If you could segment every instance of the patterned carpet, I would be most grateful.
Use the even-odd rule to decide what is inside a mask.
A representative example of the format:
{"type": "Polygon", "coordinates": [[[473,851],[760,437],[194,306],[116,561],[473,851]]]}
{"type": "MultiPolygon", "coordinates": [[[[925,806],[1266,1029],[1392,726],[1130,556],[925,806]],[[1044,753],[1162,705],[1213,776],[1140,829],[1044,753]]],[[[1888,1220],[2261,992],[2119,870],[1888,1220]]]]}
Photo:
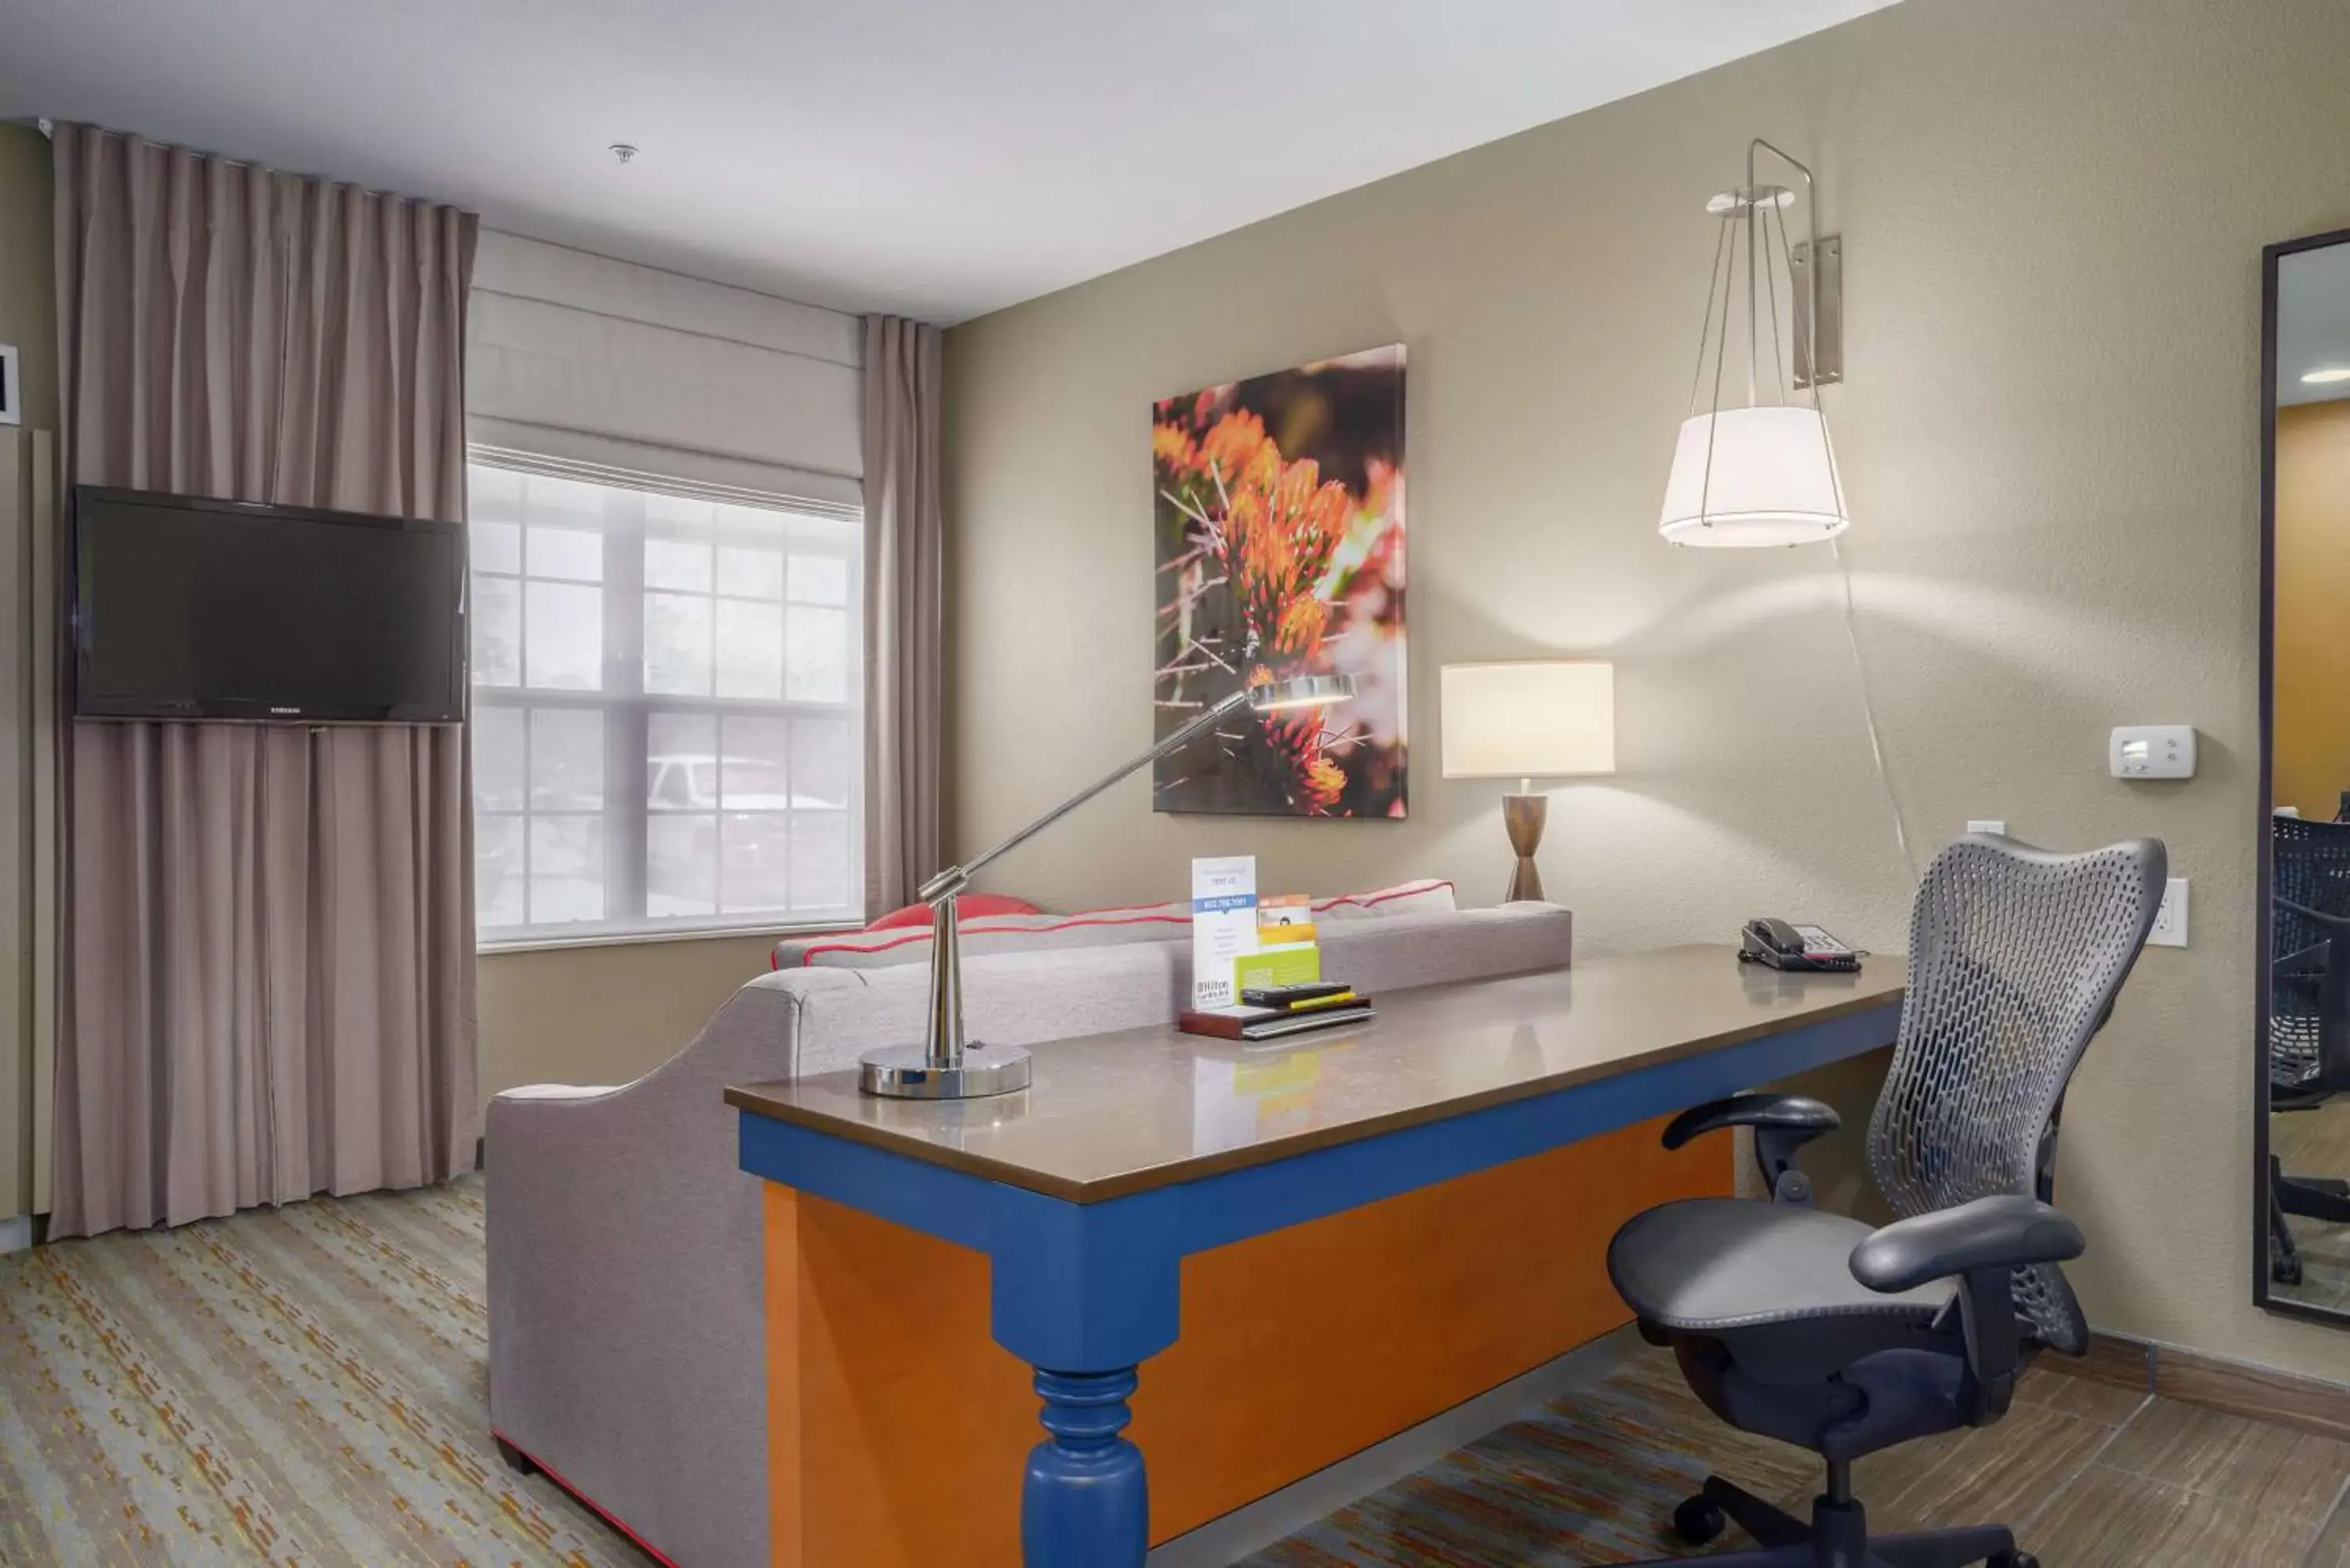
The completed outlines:
{"type": "MultiPolygon", "coordinates": [[[[488,1435],[481,1179],[437,1189],[320,1199],[184,1227],[71,1241],[0,1259],[0,1563],[17,1568],[58,1564],[504,1565],[640,1568],[650,1561],[543,1478],[517,1479],[499,1461],[488,1435]]],[[[1706,1418],[1660,1366],[1628,1372],[1346,1510],[1251,1560],[1259,1568],[1366,1568],[1619,1562],[1669,1551],[1658,1526],[1676,1501],[1740,1443],[1706,1418]]],[[[1807,1485],[1809,1465],[1788,1476],[1788,1450],[1760,1443],[1746,1480],[1807,1485]]]]}
{"type": "MultiPolygon", "coordinates": [[[[472,1179],[436,1189],[313,1201],[187,1227],[70,1241],[0,1258],[0,1563],[15,1568],[122,1564],[641,1568],[649,1560],[544,1479],[518,1480],[497,1459],[488,1435],[481,1184],[472,1179]]],[[[2036,1369],[2003,1423],[1901,1447],[1862,1461],[1856,1477],[1877,1529],[2005,1519],[2051,1563],[2075,1568],[2350,1568],[2350,1445],[2036,1369]]],[[[1560,1568],[1690,1553],[1665,1533],[1670,1508],[1712,1468],[1802,1513],[1819,1480],[1815,1459],[1720,1425],[1696,1402],[1662,1354],[1642,1351],[1603,1380],[1340,1510],[1247,1560],[1246,1568],[1560,1568]]]]}
{"type": "Polygon", "coordinates": [[[0,1259],[0,1562],[20,1568],[64,1564],[564,1564],[573,1568],[639,1568],[647,1560],[545,1480],[517,1479],[499,1462],[488,1435],[481,1188],[476,1179],[422,1191],[317,1200],[182,1228],[67,1241],[0,1259]]]}

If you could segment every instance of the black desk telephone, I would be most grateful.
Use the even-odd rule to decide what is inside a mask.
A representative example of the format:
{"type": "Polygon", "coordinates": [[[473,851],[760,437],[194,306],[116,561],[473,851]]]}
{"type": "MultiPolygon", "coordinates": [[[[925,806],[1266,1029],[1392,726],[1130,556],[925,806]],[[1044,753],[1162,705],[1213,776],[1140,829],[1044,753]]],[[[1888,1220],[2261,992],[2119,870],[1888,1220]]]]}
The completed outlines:
{"type": "Polygon", "coordinates": [[[1765,917],[1748,921],[1742,932],[1739,958],[1742,962],[1762,964],[1780,971],[1799,971],[1855,972],[1860,969],[1862,955],[1818,926],[1796,926],[1781,919],[1765,917]]]}

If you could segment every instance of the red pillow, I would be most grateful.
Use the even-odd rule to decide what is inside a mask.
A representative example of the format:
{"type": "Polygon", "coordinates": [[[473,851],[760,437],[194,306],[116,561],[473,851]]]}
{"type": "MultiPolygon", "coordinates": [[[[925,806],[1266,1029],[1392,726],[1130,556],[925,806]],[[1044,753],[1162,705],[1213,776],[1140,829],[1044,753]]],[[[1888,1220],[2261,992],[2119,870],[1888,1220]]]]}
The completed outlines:
{"type": "MultiPolygon", "coordinates": [[[[1038,907],[1024,899],[1002,895],[965,893],[959,901],[959,912],[965,918],[1003,915],[1026,915],[1042,913],[1038,907]]],[[[928,904],[917,902],[885,915],[868,923],[865,930],[878,930],[930,926],[932,922],[932,911],[928,904]]]]}

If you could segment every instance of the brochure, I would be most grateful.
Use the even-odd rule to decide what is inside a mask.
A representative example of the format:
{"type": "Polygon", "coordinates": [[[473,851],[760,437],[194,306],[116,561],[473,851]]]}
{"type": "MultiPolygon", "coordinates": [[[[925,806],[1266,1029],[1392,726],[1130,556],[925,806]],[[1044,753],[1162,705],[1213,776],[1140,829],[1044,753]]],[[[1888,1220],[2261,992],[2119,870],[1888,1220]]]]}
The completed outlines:
{"type": "Polygon", "coordinates": [[[1192,1007],[1199,1009],[1230,1006],[1239,1000],[1234,961],[1254,954],[1259,947],[1255,858],[1252,856],[1195,858],[1192,862],[1192,1007]]]}

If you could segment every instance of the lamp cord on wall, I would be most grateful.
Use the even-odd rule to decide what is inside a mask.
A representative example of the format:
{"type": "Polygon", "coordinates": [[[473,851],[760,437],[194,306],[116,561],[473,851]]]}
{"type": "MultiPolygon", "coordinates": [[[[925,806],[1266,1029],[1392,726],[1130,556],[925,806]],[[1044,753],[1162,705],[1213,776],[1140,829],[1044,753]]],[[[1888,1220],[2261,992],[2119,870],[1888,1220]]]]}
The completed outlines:
{"type": "Polygon", "coordinates": [[[1874,763],[1886,798],[1900,855],[1913,885],[1922,879],[1908,837],[1900,805],[1887,770],[1867,677],[1856,635],[1856,613],[1850,566],[1841,553],[1839,540],[1830,536],[1831,551],[1842,580],[1844,624],[1874,763]]]}

